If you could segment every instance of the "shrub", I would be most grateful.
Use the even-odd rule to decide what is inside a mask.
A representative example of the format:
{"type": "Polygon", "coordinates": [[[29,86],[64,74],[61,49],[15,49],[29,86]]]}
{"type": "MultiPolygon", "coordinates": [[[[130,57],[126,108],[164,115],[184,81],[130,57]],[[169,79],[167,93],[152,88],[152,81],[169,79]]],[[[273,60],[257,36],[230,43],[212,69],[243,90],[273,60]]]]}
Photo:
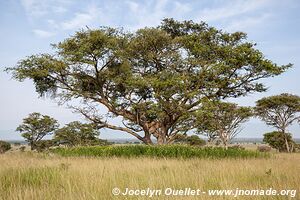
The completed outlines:
{"type": "Polygon", "coordinates": [[[202,148],[183,145],[165,145],[159,146],[137,145],[124,145],[120,146],[102,146],[84,147],[62,148],[52,149],[51,151],[57,154],[64,156],[84,156],[107,157],[138,157],[143,156],[147,157],[164,158],[227,158],[240,158],[263,157],[268,157],[268,154],[253,151],[231,148],[227,150],[223,148],[219,147],[206,147],[202,148]]]}
{"type": "Polygon", "coordinates": [[[206,143],[206,141],[200,138],[200,137],[196,135],[188,136],[180,134],[178,134],[174,140],[174,143],[185,144],[187,144],[193,146],[204,146],[206,143]]]}
{"type": "Polygon", "coordinates": [[[270,152],[271,151],[271,147],[266,145],[262,145],[264,146],[258,146],[257,149],[259,152],[270,152]]]}
{"type": "Polygon", "coordinates": [[[296,143],[294,146],[295,153],[296,152],[300,152],[300,144],[296,143]]]}
{"type": "Polygon", "coordinates": [[[189,136],[185,139],[187,144],[191,145],[192,146],[204,146],[206,144],[205,140],[202,139],[196,135],[191,135],[193,136],[189,136]]]}
{"type": "Polygon", "coordinates": [[[22,152],[24,152],[26,148],[26,146],[22,146],[18,149],[22,152]]]}
{"type": "Polygon", "coordinates": [[[288,144],[291,148],[292,147],[296,144],[295,143],[292,139],[292,138],[291,134],[287,133],[283,133],[278,131],[274,131],[269,133],[264,134],[263,142],[267,143],[268,144],[272,147],[276,149],[280,152],[287,152],[286,144],[285,141],[285,137],[287,137],[288,144]]]}
{"type": "Polygon", "coordinates": [[[51,140],[39,140],[41,141],[37,141],[35,145],[35,149],[39,152],[46,151],[44,150],[49,150],[49,148],[55,145],[55,141],[51,140]]]}
{"type": "Polygon", "coordinates": [[[7,142],[3,141],[0,141],[0,153],[4,153],[9,150],[11,149],[11,144],[7,142]]]}

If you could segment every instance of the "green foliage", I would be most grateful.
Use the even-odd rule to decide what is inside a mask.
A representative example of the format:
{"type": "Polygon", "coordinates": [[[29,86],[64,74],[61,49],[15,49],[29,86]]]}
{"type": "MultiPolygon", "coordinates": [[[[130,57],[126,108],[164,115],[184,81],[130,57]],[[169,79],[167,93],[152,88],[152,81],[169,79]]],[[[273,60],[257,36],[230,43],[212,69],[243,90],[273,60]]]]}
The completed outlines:
{"type": "Polygon", "coordinates": [[[40,152],[44,151],[49,150],[49,148],[57,145],[55,141],[53,140],[39,140],[41,141],[37,141],[35,144],[35,149],[40,152]]]}
{"type": "Polygon", "coordinates": [[[188,136],[186,139],[186,141],[189,145],[194,146],[204,146],[206,144],[205,140],[202,139],[196,135],[191,135],[193,136],[188,136]]]}
{"type": "Polygon", "coordinates": [[[179,136],[175,139],[174,143],[189,144],[187,145],[196,146],[204,146],[206,144],[205,140],[201,139],[200,137],[196,135],[186,136],[178,134],[177,136],[179,136]]]}
{"type": "Polygon", "coordinates": [[[30,145],[32,150],[36,149],[36,144],[44,138],[44,136],[52,134],[59,126],[58,121],[46,115],[42,115],[39,113],[30,113],[28,117],[23,119],[23,123],[17,127],[16,131],[19,131],[26,140],[30,145]]]}
{"type": "Polygon", "coordinates": [[[268,137],[267,139],[271,141],[270,145],[280,151],[283,151],[281,144],[282,144],[284,138],[285,148],[287,152],[293,151],[293,145],[291,146],[290,142],[292,141],[291,134],[286,133],[286,129],[295,122],[300,122],[300,96],[284,93],[283,94],[267,97],[261,99],[256,102],[256,108],[255,106],[256,115],[264,121],[266,122],[266,124],[274,127],[283,134],[275,133],[275,131],[273,135],[267,135],[268,137]],[[272,141],[271,136],[273,136],[273,139],[277,138],[278,142],[272,141]]]}
{"type": "Polygon", "coordinates": [[[0,140],[0,154],[3,153],[4,153],[9,150],[11,149],[11,144],[7,142],[3,141],[0,140]]]}
{"type": "Polygon", "coordinates": [[[214,148],[210,147],[206,147],[202,148],[182,145],[160,145],[156,146],[148,145],[129,145],[127,146],[124,145],[120,146],[105,146],[85,147],[63,148],[59,148],[51,150],[53,152],[60,155],[65,156],[80,156],[113,157],[138,157],[143,156],[147,157],[164,158],[195,158],[193,157],[202,158],[243,158],[264,157],[268,157],[268,154],[263,154],[253,151],[244,150],[238,149],[230,149],[226,150],[223,148],[216,147],[214,148]]]}
{"type": "Polygon", "coordinates": [[[190,21],[179,22],[172,19],[164,19],[161,26],[150,28],[144,28],[132,33],[110,28],[92,29],[82,30],[54,46],[56,53],[52,55],[46,54],[32,55],[18,62],[16,66],[6,70],[11,72],[14,78],[20,81],[27,79],[33,80],[37,93],[41,96],[49,95],[64,102],[80,99],[84,102],[84,106],[75,109],[100,127],[104,127],[127,132],[145,143],[152,143],[151,136],[155,137],[159,143],[169,143],[186,123],[193,112],[200,109],[204,99],[216,100],[247,95],[250,92],[261,92],[267,89],[259,80],[263,78],[272,77],[280,74],[290,68],[291,64],[280,66],[265,58],[262,52],[255,48],[255,44],[246,40],[246,34],[241,32],[227,33],[208,26],[205,22],[197,23],[190,21]],[[123,117],[125,126],[109,125],[103,118],[108,116],[112,117],[123,117]],[[108,111],[107,115],[98,114],[99,105],[105,106],[108,111]]]}
{"type": "Polygon", "coordinates": [[[272,131],[274,132],[266,133],[264,135],[263,142],[267,143],[268,144],[272,147],[276,149],[280,152],[287,152],[286,144],[285,139],[287,139],[289,146],[292,147],[296,144],[295,143],[292,139],[292,138],[291,134],[279,132],[277,131],[272,131]]]}
{"type": "Polygon", "coordinates": [[[64,127],[57,130],[54,135],[54,140],[60,144],[64,144],[70,146],[85,146],[102,145],[106,145],[110,144],[107,141],[99,139],[98,137],[100,133],[99,132],[97,128],[94,124],[83,124],[79,121],[75,121],[68,124],[64,127]]]}
{"type": "Polygon", "coordinates": [[[266,124],[274,127],[283,132],[285,132],[286,128],[290,125],[297,121],[299,122],[300,118],[300,97],[296,95],[289,94],[283,93],[283,94],[267,97],[261,99],[256,102],[256,106],[255,111],[256,111],[256,115],[264,121],[266,122],[266,124]]]}
{"type": "Polygon", "coordinates": [[[197,133],[205,135],[209,137],[209,140],[213,140],[217,138],[221,139],[225,147],[230,140],[231,140],[239,133],[241,124],[247,121],[252,115],[252,109],[248,107],[240,107],[236,104],[223,102],[213,102],[207,101],[209,102],[204,103],[202,109],[198,110],[195,115],[196,119],[194,124],[197,129],[197,133]]]}

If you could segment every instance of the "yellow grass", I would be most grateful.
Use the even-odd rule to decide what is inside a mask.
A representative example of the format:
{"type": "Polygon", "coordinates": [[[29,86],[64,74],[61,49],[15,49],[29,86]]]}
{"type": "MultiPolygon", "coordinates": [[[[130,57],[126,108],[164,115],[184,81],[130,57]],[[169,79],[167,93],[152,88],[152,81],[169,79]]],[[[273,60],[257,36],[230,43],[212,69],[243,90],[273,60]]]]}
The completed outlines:
{"type": "MultiPolygon", "coordinates": [[[[113,196],[110,191],[116,187],[120,188],[123,192],[125,188],[138,189],[147,189],[145,188],[158,189],[172,188],[181,189],[187,188],[200,189],[205,192],[210,189],[267,189],[271,188],[279,190],[284,189],[297,189],[299,193],[300,184],[300,154],[277,154],[271,158],[267,159],[256,159],[240,160],[230,159],[216,160],[194,159],[186,160],[138,158],[133,159],[117,158],[65,158],[40,154],[15,152],[0,155],[0,200],[19,200],[23,199],[28,200],[41,200],[56,199],[72,200],[95,199],[99,200],[118,199],[149,199],[145,196],[113,196]]],[[[210,196],[203,194],[199,196],[154,196],[151,199],[292,199],[287,196],[241,196],[237,198],[230,196],[210,196]]],[[[294,199],[300,199],[298,194],[294,199]]]]}

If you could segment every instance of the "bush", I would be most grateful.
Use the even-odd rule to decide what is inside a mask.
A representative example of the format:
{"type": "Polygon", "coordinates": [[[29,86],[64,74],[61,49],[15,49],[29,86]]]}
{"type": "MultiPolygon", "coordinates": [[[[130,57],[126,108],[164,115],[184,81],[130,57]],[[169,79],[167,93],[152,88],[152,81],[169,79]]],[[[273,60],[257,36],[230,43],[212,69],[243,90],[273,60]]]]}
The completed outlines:
{"type": "Polygon", "coordinates": [[[279,131],[275,131],[268,133],[264,134],[263,142],[267,143],[268,144],[272,147],[276,149],[280,152],[287,152],[286,144],[285,142],[285,138],[287,135],[287,140],[290,147],[290,148],[294,146],[295,144],[295,143],[292,139],[292,138],[291,134],[287,133],[277,132],[279,131]]]}
{"type": "Polygon", "coordinates": [[[0,153],[4,153],[9,150],[11,149],[11,144],[7,142],[3,141],[0,141],[0,153]]]}
{"type": "Polygon", "coordinates": [[[146,157],[165,158],[229,158],[240,158],[263,157],[267,157],[270,155],[263,153],[253,151],[231,148],[227,150],[223,148],[219,147],[206,147],[202,148],[183,145],[166,145],[158,146],[136,145],[125,145],[121,146],[102,146],[84,147],[62,148],[52,149],[51,151],[62,156],[82,156],[105,157],[138,157],[142,156],[146,157]]]}
{"type": "Polygon", "coordinates": [[[22,152],[24,152],[26,148],[26,146],[22,146],[18,149],[22,152]]]}
{"type": "Polygon", "coordinates": [[[258,146],[257,149],[259,152],[270,152],[271,151],[271,147],[269,146],[264,145],[262,146],[258,146]]]}
{"type": "Polygon", "coordinates": [[[180,134],[179,133],[176,137],[176,139],[174,141],[175,145],[177,143],[181,144],[185,144],[193,146],[204,146],[206,143],[206,141],[202,139],[198,136],[196,135],[188,136],[180,134]]]}
{"type": "Polygon", "coordinates": [[[300,152],[300,144],[297,144],[297,142],[294,146],[295,153],[296,152],[300,152]]]}
{"type": "Polygon", "coordinates": [[[55,141],[51,140],[40,140],[39,142],[38,140],[35,144],[35,149],[39,152],[46,151],[44,150],[49,150],[49,148],[55,145],[55,141]]]}
{"type": "Polygon", "coordinates": [[[191,135],[193,136],[189,136],[185,139],[187,144],[191,145],[192,146],[204,146],[206,144],[205,140],[202,139],[196,135],[191,135]]]}

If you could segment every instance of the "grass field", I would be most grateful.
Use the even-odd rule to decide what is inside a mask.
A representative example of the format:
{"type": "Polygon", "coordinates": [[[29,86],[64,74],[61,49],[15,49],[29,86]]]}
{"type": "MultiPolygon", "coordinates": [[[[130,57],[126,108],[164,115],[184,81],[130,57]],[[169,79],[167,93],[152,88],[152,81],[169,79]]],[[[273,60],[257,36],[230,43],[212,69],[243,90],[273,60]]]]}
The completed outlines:
{"type": "MultiPolygon", "coordinates": [[[[138,189],[162,189],[169,188],[182,189],[187,188],[200,189],[204,191],[211,189],[267,189],[271,188],[279,190],[284,189],[297,189],[299,193],[300,184],[300,154],[276,154],[270,158],[232,159],[221,159],[217,160],[207,159],[165,159],[143,158],[95,158],[73,157],[61,157],[54,155],[49,155],[26,152],[13,152],[0,155],[0,199],[7,200],[13,199],[38,200],[60,199],[69,200],[97,199],[101,200],[116,199],[149,199],[147,196],[113,196],[111,192],[113,188],[118,187],[122,192],[125,188],[138,189]]],[[[203,194],[199,196],[155,196],[150,199],[154,199],[300,199],[299,194],[292,198],[285,196],[241,196],[238,198],[231,196],[210,196],[203,194]]]]}

